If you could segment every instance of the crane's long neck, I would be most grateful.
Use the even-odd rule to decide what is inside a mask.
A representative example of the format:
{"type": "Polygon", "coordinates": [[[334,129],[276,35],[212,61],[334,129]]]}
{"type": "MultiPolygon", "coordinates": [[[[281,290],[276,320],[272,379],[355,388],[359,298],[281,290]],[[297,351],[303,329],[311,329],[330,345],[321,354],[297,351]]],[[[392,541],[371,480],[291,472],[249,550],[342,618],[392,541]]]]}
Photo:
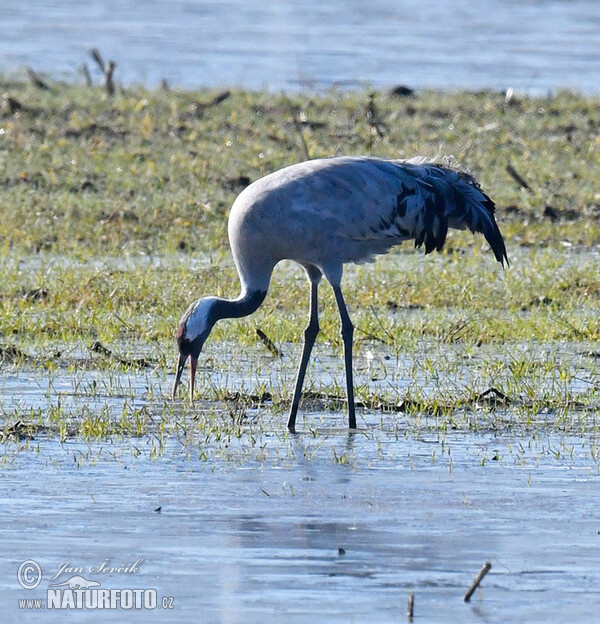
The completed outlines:
{"type": "Polygon", "coordinates": [[[216,298],[213,311],[215,319],[228,318],[237,318],[247,316],[255,312],[265,299],[268,289],[271,276],[275,262],[266,262],[259,256],[243,253],[247,248],[239,249],[239,245],[231,244],[241,287],[241,294],[234,300],[216,298]]]}
{"type": "Polygon", "coordinates": [[[268,290],[244,290],[238,298],[232,300],[216,298],[214,302],[214,313],[216,319],[229,318],[237,318],[247,316],[255,312],[265,299],[268,290]]]}

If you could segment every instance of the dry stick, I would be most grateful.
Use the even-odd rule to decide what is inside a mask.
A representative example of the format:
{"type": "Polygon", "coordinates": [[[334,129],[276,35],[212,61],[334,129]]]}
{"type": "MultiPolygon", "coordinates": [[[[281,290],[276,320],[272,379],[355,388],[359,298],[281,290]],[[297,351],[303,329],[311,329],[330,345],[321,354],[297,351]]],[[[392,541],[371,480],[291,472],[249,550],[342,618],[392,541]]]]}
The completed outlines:
{"type": "Polygon", "coordinates": [[[569,328],[574,334],[580,338],[585,338],[586,334],[570,323],[564,319],[557,316],[556,315],[555,320],[558,322],[569,328]]]}
{"type": "Polygon", "coordinates": [[[367,338],[386,345],[390,344],[383,339],[371,333],[367,332],[359,327],[355,325],[355,330],[363,335],[367,338]]]}
{"type": "Polygon", "coordinates": [[[104,74],[104,87],[108,95],[110,96],[114,95],[115,87],[113,79],[113,75],[116,65],[113,61],[109,61],[105,67],[104,74]]]}
{"type": "Polygon", "coordinates": [[[492,566],[490,562],[486,562],[483,566],[464,596],[464,601],[469,602],[472,595],[475,591],[487,573],[488,573],[492,566]]]}
{"type": "Polygon", "coordinates": [[[505,403],[510,403],[510,398],[505,394],[496,388],[495,387],[491,387],[486,390],[474,396],[472,400],[476,402],[486,399],[494,401],[501,401],[505,403]]]}
{"type": "Polygon", "coordinates": [[[103,85],[108,95],[111,96],[115,94],[115,87],[113,79],[113,76],[116,65],[112,60],[107,63],[105,63],[98,49],[96,47],[90,51],[91,57],[95,60],[103,74],[103,85]]]}
{"type": "Polygon", "coordinates": [[[84,77],[86,84],[86,86],[91,87],[93,83],[92,82],[91,76],[89,70],[89,69],[86,63],[83,63],[80,69],[84,77]]]}
{"type": "Polygon", "coordinates": [[[474,316],[471,316],[466,319],[461,319],[454,324],[448,331],[442,340],[442,342],[446,343],[450,343],[455,341],[463,330],[468,327],[472,320],[474,316]]]}
{"type": "Polygon", "coordinates": [[[131,366],[144,368],[152,366],[152,362],[143,358],[126,359],[119,356],[103,345],[99,340],[96,340],[87,348],[91,351],[126,366],[131,366]]]}
{"type": "MultiPolygon", "coordinates": [[[[200,102],[195,104],[196,109],[199,114],[203,112],[207,109],[211,107],[216,106],[228,99],[231,95],[231,90],[226,90],[219,93],[210,100],[206,102],[200,102]]],[[[168,84],[167,89],[168,91],[168,84]]]]}
{"type": "Polygon", "coordinates": [[[410,593],[409,596],[408,601],[407,614],[407,618],[411,621],[412,621],[414,614],[414,593],[410,593]]]}
{"type": "Polygon", "coordinates": [[[231,97],[231,92],[230,90],[226,90],[217,94],[208,104],[208,106],[215,106],[223,102],[229,98],[231,97]]]}
{"type": "Polygon", "coordinates": [[[522,187],[532,193],[532,190],[528,183],[524,179],[515,169],[509,162],[506,167],[507,173],[522,187]]]}
{"type": "Polygon", "coordinates": [[[278,357],[282,357],[283,353],[277,347],[273,342],[260,328],[256,328],[256,333],[259,338],[263,343],[269,351],[278,357]]]}
{"type": "MultiPolygon", "coordinates": [[[[390,332],[390,331],[386,329],[381,320],[374,306],[371,305],[370,308],[371,311],[375,317],[380,327],[390,342],[387,344],[392,344],[396,341],[395,340],[393,336],[390,332]]],[[[382,342],[384,342],[383,339],[382,342]]]]}
{"type": "Polygon", "coordinates": [[[90,53],[92,57],[96,62],[99,66],[100,69],[103,73],[105,70],[105,64],[101,55],[98,49],[96,48],[95,48],[90,51],[90,53]]]}
{"type": "Polygon", "coordinates": [[[38,75],[35,71],[28,67],[26,67],[26,72],[31,82],[38,88],[46,90],[50,88],[47,83],[43,81],[39,74],[38,75]]]}

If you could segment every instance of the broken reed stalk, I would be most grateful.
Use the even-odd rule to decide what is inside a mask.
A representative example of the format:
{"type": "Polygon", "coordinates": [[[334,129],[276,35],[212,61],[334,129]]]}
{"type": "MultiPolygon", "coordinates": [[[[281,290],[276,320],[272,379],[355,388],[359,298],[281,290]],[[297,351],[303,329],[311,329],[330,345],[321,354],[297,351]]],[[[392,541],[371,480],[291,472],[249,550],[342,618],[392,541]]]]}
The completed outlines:
{"type": "Polygon", "coordinates": [[[510,163],[505,167],[508,174],[523,188],[532,193],[532,189],[522,176],[518,173],[514,167],[510,163]]]}
{"type": "Polygon", "coordinates": [[[40,89],[49,90],[50,88],[47,83],[43,80],[39,74],[29,67],[26,67],[26,72],[29,78],[33,85],[40,89]]]}
{"type": "Polygon", "coordinates": [[[90,52],[91,57],[95,60],[99,67],[102,72],[106,71],[105,70],[105,64],[103,59],[98,49],[94,47],[90,52]]]}
{"type": "Polygon", "coordinates": [[[85,81],[87,87],[91,87],[93,85],[89,69],[86,62],[81,65],[80,70],[84,77],[85,81]]]}
{"type": "Polygon", "coordinates": [[[132,359],[124,358],[116,354],[102,344],[99,340],[96,340],[90,344],[88,348],[90,352],[96,353],[110,360],[112,360],[126,366],[131,366],[141,368],[152,367],[152,362],[143,358],[134,358],[132,359]]]}
{"type": "Polygon", "coordinates": [[[299,120],[294,110],[292,110],[292,117],[294,126],[299,136],[301,143],[303,153],[306,159],[310,159],[310,151],[299,120]]]}
{"type": "Polygon", "coordinates": [[[380,118],[375,103],[376,93],[370,93],[366,111],[366,118],[371,130],[371,135],[376,134],[382,139],[385,135],[387,128],[384,122],[380,118]]]}
{"type": "Polygon", "coordinates": [[[414,614],[414,593],[410,593],[409,596],[408,601],[407,614],[407,618],[411,621],[412,621],[414,614]]]}
{"type": "Polygon", "coordinates": [[[472,595],[475,591],[487,573],[488,573],[492,566],[490,562],[486,562],[482,567],[480,571],[467,591],[464,596],[464,602],[469,602],[472,595]]]}
{"type": "Polygon", "coordinates": [[[216,106],[223,102],[231,97],[231,90],[224,90],[217,94],[208,104],[208,106],[216,106]]]}
{"type": "Polygon", "coordinates": [[[104,70],[104,80],[103,84],[108,96],[113,96],[115,92],[115,87],[113,79],[113,75],[116,65],[113,61],[109,61],[104,70]]]}
{"type": "Polygon", "coordinates": [[[30,357],[15,346],[11,345],[5,345],[7,346],[0,345],[0,361],[7,360],[11,361],[16,360],[27,360],[31,359],[30,357]]]}
{"type": "Polygon", "coordinates": [[[113,78],[114,71],[116,67],[116,63],[110,59],[107,64],[104,61],[99,50],[96,48],[90,50],[90,54],[103,73],[103,86],[108,96],[113,96],[115,92],[115,86],[113,78]]]}
{"type": "Polygon", "coordinates": [[[256,333],[259,338],[270,352],[274,355],[278,357],[282,357],[283,353],[277,347],[273,342],[260,328],[256,328],[256,333]]]}
{"type": "MultiPolygon", "coordinates": [[[[199,102],[194,104],[194,108],[197,115],[200,116],[208,109],[212,107],[216,106],[225,101],[231,97],[231,90],[226,90],[219,93],[210,100],[206,102],[199,102]]],[[[168,90],[168,84],[167,87],[168,90]]]]}
{"type": "Polygon", "coordinates": [[[511,402],[510,398],[505,394],[496,388],[495,387],[491,387],[486,390],[474,396],[472,399],[473,402],[478,402],[486,400],[490,403],[502,403],[507,404],[511,402]]]}

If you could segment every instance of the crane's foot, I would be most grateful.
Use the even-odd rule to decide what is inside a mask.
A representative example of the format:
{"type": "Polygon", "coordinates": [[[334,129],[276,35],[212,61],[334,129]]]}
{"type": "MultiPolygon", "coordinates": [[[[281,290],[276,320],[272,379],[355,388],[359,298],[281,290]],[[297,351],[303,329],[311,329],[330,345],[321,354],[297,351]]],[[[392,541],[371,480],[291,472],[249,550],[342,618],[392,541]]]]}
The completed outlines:
{"type": "Polygon", "coordinates": [[[296,427],[295,429],[296,419],[296,414],[293,410],[293,412],[291,412],[288,419],[287,426],[289,433],[294,434],[296,433],[296,427]]]}

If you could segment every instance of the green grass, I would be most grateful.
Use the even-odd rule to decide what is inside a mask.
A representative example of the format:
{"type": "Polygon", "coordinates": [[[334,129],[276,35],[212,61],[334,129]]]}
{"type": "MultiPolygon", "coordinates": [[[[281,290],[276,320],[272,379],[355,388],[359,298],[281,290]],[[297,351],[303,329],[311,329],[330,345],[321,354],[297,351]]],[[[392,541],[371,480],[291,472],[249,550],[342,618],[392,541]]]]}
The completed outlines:
{"type": "MultiPolygon", "coordinates": [[[[205,294],[237,296],[238,283],[226,236],[227,214],[236,194],[257,177],[306,158],[344,154],[370,154],[383,157],[452,156],[470,170],[497,204],[497,218],[506,240],[512,267],[502,271],[481,237],[451,231],[444,252],[426,257],[407,243],[373,265],[346,268],[344,286],[356,330],[357,396],[366,404],[398,404],[408,397],[411,417],[434,414],[436,425],[483,426],[471,398],[488,387],[498,387],[514,401],[498,422],[540,424],[540,410],[592,409],[597,403],[597,358],[592,356],[600,339],[600,227],[600,99],[565,93],[546,98],[520,98],[507,103],[502,93],[421,93],[408,99],[367,92],[280,95],[234,91],[217,105],[212,91],[154,91],[133,87],[108,100],[99,89],[60,85],[43,92],[25,83],[3,82],[0,121],[0,327],[4,374],[35,369],[37,375],[59,376],[89,370],[140,374],[136,367],[88,351],[92,341],[99,340],[125,359],[147,357],[155,374],[164,377],[176,358],[173,337],[178,318],[193,299],[205,294]],[[368,356],[373,352],[410,362],[395,369],[384,362],[376,373],[388,380],[387,391],[369,381],[368,356]],[[531,190],[523,189],[506,170],[509,163],[527,182],[531,190]],[[465,377],[456,364],[460,357],[472,363],[465,377]],[[19,102],[20,110],[11,110],[8,96],[19,102]]],[[[235,428],[249,406],[228,399],[227,372],[240,375],[263,365],[269,381],[248,385],[248,394],[272,393],[271,417],[283,422],[307,310],[307,284],[301,268],[285,261],[275,271],[270,293],[263,307],[250,318],[220,323],[213,332],[205,356],[215,364],[205,380],[210,390],[207,424],[218,409],[235,428]],[[287,355],[283,364],[268,354],[255,333],[260,327],[287,355]],[[234,363],[231,344],[248,358],[234,363]]],[[[121,405],[56,417],[56,394],[50,393],[47,407],[36,413],[3,410],[6,426],[23,418],[62,436],[79,435],[92,439],[120,435],[156,435],[165,421],[171,434],[192,410],[172,412],[163,399],[150,401],[151,417],[121,405]]],[[[332,294],[323,286],[320,350],[336,356],[340,353],[339,327],[332,294]]],[[[342,394],[338,360],[334,360],[336,381],[307,380],[321,395],[342,394]]],[[[551,419],[552,426],[582,430],[580,416],[551,419]]]]}
{"type": "Polygon", "coordinates": [[[86,257],[143,253],[164,255],[183,248],[188,253],[226,253],[226,215],[235,196],[247,182],[283,166],[311,157],[357,154],[397,157],[452,155],[472,171],[499,206],[499,216],[510,239],[522,244],[549,243],[565,238],[574,243],[597,244],[600,240],[595,218],[600,211],[600,193],[596,173],[600,160],[600,100],[561,93],[550,99],[523,99],[506,105],[502,93],[423,93],[415,98],[396,99],[382,93],[374,94],[375,117],[369,113],[370,93],[277,96],[263,93],[234,92],[219,105],[202,107],[214,97],[213,92],[168,92],[131,89],[113,99],[106,99],[98,89],[61,86],[51,93],[12,83],[1,88],[24,107],[13,115],[3,107],[0,159],[3,173],[3,216],[0,235],[5,250],[28,252],[55,251],[86,257]],[[520,188],[505,170],[510,162],[529,183],[532,192],[520,188]],[[550,205],[556,217],[565,216],[577,222],[553,224],[542,215],[550,205]]]}

